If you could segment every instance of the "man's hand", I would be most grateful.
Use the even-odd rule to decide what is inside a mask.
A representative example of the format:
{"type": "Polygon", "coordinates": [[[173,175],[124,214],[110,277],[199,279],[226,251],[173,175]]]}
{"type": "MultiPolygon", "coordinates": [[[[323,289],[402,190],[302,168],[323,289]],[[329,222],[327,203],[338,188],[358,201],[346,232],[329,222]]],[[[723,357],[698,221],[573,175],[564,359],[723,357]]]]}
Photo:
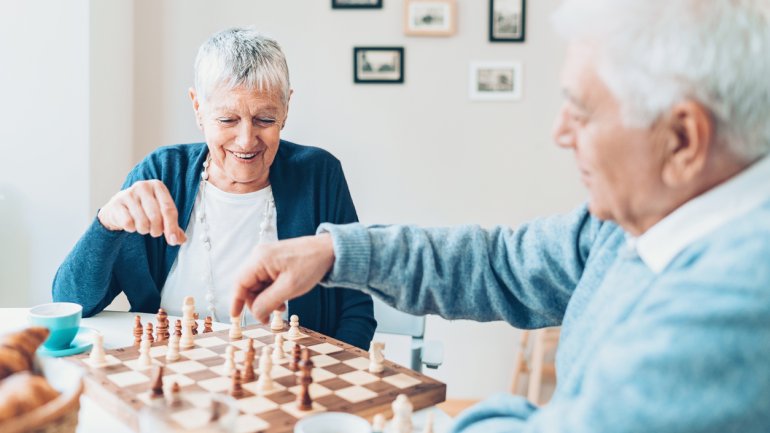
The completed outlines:
{"type": "Polygon", "coordinates": [[[159,237],[164,235],[169,245],[179,245],[187,240],[184,232],[179,226],[177,208],[166,187],[159,179],[135,182],[131,187],[119,192],[109,200],[107,204],[99,210],[97,217],[102,225],[113,231],[121,230],[129,232],[137,232],[143,235],[149,234],[153,237],[159,237]]]}
{"type": "Polygon", "coordinates": [[[271,312],[277,310],[282,311],[286,300],[295,298],[310,291],[326,274],[332,268],[335,259],[332,240],[329,234],[303,237],[267,244],[258,245],[253,251],[236,279],[236,289],[231,309],[230,316],[239,316],[244,307],[248,308],[256,319],[265,324],[271,312]]]}

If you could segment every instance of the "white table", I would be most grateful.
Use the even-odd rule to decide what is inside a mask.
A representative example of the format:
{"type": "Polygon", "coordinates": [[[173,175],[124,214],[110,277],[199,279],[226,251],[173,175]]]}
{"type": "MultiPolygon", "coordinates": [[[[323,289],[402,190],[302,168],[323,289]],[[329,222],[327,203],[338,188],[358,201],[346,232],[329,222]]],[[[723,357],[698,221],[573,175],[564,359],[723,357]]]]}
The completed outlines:
{"type": "MultiPolygon", "coordinates": [[[[155,314],[105,311],[96,316],[82,320],[82,325],[100,331],[104,336],[105,348],[112,348],[129,346],[133,344],[133,316],[140,315],[143,323],[155,322],[155,314]]],[[[137,433],[130,429],[104,410],[96,402],[84,395],[81,399],[81,407],[79,415],[78,433],[104,433],[109,426],[109,433],[137,433]]],[[[0,335],[27,326],[27,308],[0,308],[0,335]]],[[[434,416],[434,432],[438,433],[448,431],[452,419],[444,412],[434,407],[415,412],[413,418],[414,432],[420,432],[428,414],[432,412],[434,416]]],[[[214,322],[212,327],[216,331],[230,328],[228,324],[214,322]]],[[[169,320],[173,321],[179,317],[169,316],[169,320]]]]}

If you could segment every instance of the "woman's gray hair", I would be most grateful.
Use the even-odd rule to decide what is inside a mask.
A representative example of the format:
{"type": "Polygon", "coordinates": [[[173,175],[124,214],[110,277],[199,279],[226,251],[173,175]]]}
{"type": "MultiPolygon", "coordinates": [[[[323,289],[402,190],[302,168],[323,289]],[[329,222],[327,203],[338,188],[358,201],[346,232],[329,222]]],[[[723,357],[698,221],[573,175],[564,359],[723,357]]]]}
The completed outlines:
{"type": "Polygon", "coordinates": [[[752,160],[770,153],[770,3],[764,0],[567,0],[552,17],[557,30],[572,42],[587,42],[597,49],[598,57],[597,72],[621,104],[624,121],[628,126],[647,127],[679,102],[690,100],[703,104],[715,119],[717,140],[739,157],[752,160]]]}
{"type": "Polygon", "coordinates": [[[200,46],[195,62],[195,88],[199,99],[204,102],[212,91],[220,88],[231,89],[242,86],[261,92],[279,91],[284,105],[288,104],[290,89],[289,73],[286,60],[280,46],[276,41],[258,33],[254,28],[246,28],[230,28],[214,34],[200,46]]]}

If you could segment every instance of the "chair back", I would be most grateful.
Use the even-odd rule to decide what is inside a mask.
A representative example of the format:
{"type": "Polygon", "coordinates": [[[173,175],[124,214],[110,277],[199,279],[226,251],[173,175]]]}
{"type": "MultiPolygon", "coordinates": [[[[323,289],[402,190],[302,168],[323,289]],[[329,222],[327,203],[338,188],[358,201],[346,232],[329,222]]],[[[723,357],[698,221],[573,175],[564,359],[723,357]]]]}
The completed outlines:
{"type": "Polygon", "coordinates": [[[380,333],[410,336],[414,338],[422,338],[425,331],[425,316],[416,316],[396,310],[377,298],[373,296],[374,311],[374,315],[377,322],[377,327],[376,332],[380,333]]]}

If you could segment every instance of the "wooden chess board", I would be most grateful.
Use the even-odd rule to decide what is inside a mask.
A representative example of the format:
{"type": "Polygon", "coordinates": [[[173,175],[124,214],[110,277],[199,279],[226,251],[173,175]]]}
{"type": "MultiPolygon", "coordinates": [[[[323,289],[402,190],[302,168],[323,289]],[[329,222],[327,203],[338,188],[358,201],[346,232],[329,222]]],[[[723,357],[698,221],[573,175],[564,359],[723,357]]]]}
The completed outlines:
{"type": "MultiPolygon", "coordinates": [[[[291,432],[295,423],[308,414],[326,411],[342,411],[369,418],[378,413],[390,414],[391,404],[399,393],[408,395],[416,411],[445,401],[446,385],[412,370],[386,360],[383,373],[368,373],[369,354],[365,351],[300,326],[301,338],[283,343],[286,357],[273,365],[272,374],[276,389],[259,397],[256,391],[256,381],[243,384],[243,396],[237,399],[239,414],[235,430],[240,433],[278,433],[291,432]],[[296,397],[300,389],[296,374],[287,368],[295,340],[304,348],[308,348],[315,367],[312,372],[313,382],[309,387],[314,409],[304,412],[297,410],[296,397]]],[[[169,393],[172,382],[177,382],[181,388],[180,397],[188,409],[175,418],[181,428],[192,430],[205,410],[200,403],[184,396],[201,396],[200,392],[228,393],[232,382],[223,369],[226,349],[230,344],[236,348],[235,359],[237,367],[241,370],[249,338],[253,339],[258,356],[265,345],[272,345],[276,334],[285,332],[275,332],[263,325],[244,327],[242,339],[230,340],[227,330],[196,334],[194,348],[180,350],[180,360],[166,363],[167,342],[155,342],[150,351],[154,365],[164,365],[164,386],[169,393]]],[[[91,366],[87,353],[69,358],[87,369],[85,393],[115,416],[138,432],[138,412],[148,403],[154,367],[142,367],[137,362],[138,346],[107,350],[107,365],[99,368],[91,366]]]]}

